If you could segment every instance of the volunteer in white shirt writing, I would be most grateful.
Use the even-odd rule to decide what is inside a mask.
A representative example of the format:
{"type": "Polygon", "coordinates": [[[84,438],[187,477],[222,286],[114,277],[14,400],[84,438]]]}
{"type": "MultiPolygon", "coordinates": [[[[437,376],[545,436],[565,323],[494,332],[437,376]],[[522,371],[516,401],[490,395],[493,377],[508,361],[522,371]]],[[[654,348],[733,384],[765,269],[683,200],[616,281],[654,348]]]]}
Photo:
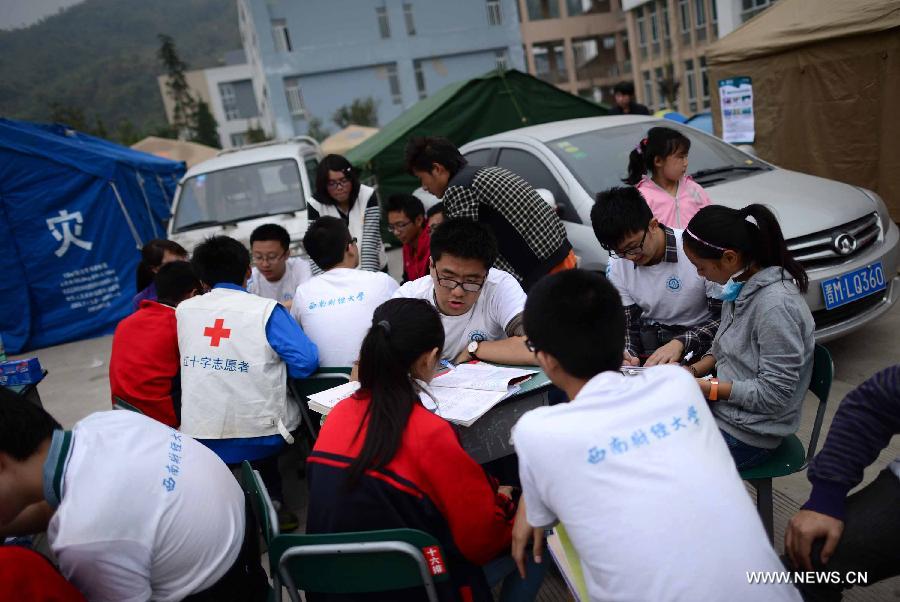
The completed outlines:
{"type": "Polygon", "coordinates": [[[376,308],[391,297],[398,287],[398,283],[386,273],[357,270],[360,259],[358,243],[342,220],[335,217],[323,216],[310,225],[303,239],[304,246],[311,259],[325,272],[297,286],[291,314],[300,324],[306,334],[318,348],[320,365],[331,367],[349,367],[358,359],[361,343],[372,324],[372,316],[376,308]]]}
{"type": "Polygon", "coordinates": [[[290,257],[290,236],[285,228],[277,224],[270,224],[259,225],[251,234],[250,241],[252,258],[254,265],[247,286],[248,292],[268,299],[272,299],[290,309],[295,291],[298,285],[312,277],[310,262],[301,257],[290,257]]]}
{"type": "Polygon", "coordinates": [[[445,331],[445,343],[441,357],[460,363],[474,359],[495,363],[522,365],[535,363],[534,355],[525,349],[521,316],[527,296],[513,276],[492,267],[497,255],[497,244],[492,232],[483,224],[463,218],[446,220],[431,236],[430,275],[405,284],[398,289],[394,297],[419,298],[431,301],[439,310],[445,331]]]}

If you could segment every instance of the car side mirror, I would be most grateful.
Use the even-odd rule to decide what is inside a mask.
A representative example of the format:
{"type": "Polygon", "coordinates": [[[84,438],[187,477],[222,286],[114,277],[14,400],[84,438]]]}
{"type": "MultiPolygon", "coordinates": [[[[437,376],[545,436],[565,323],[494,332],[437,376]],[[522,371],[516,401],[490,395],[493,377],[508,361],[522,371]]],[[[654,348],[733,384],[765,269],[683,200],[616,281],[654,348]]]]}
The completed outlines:
{"type": "Polygon", "coordinates": [[[561,215],[562,209],[555,201],[555,198],[552,192],[547,189],[543,188],[539,188],[535,190],[541,197],[554,211],[557,215],[561,215]]]}

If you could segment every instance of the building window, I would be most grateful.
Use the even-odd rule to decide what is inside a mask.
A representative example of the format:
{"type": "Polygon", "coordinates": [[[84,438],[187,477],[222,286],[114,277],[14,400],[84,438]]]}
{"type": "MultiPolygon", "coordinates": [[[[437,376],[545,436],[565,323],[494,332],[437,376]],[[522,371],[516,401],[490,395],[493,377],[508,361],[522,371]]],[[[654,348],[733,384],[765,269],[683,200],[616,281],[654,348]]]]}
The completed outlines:
{"type": "Polygon", "coordinates": [[[489,25],[493,26],[502,24],[502,17],[500,0],[487,0],[486,4],[487,14],[487,20],[489,25]]]}
{"type": "Polygon", "coordinates": [[[642,71],[642,75],[644,90],[644,102],[648,107],[653,105],[653,87],[652,83],[651,74],[649,70],[642,71]]]}
{"type": "Polygon", "coordinates": [[[232,147],[239,147],[243,146],[247,144],[247,138],[246,131],[242,133],[235,133],[230,135],[230,141],[232,147]]]}
{"type": "Polygon", "coordinates": [[[710,91],[707,70],[706,57],[702,57],[699,59],[700,65],[702,100],[702,105],[705,109],[710,107],[710,91]]]}
{"type": "Polygon", "coordinates": [[[427,97],[427,92],[422,62],[417,59],[414,63],[414,71],[418,97],[420,100],[427,97]]]}
{"type": "Polygon", "coordinates": [[[717,2],[714,0],[712,0],[710,4],[711,23],[715,24],[718,22],[717,7],[717,2]]]}
{"type": "Polygon", "coordinates": [[[636,16],[636,26],[641,58],[647,58],[647,41],[645,25],[645,17],[643,11],[643,7],[638,7],[635,12],[636,16]]]}
{"type": "Polygon", "coordinates": [[[410,36],[414,36],[416,33],[413,14],[413,5],[409,3],[404,3],[403,6],[404,18],[407,34],[410,36]]]}
{"type": "Polygon", "coordinates": [[[569,16],[575,16],[587,14],[603,13],[610,12],[611,8],[609,0],[566,0],[567,12],[569,16]]]}
{"type": "Polygon", "coordinates": [[[615,36],[611,35],[601,38],[595,37],[572,40],[572,45],[576,75],[576,80],[582,81],[617,76],[621,74],[616,60],[615,45],[615,36]]]}
{"type": "Polygon", "coordinates": [[[375,8],[378,22],[380,37],[384,39],[390,38],[390,27],[386,5],[383,4],[375,8]]]}
{"type": "Polygon", "coordinates": [[[652,45],[652,52],[654,56],[658,56],[660,53],[660,39],[658,13],[656,1],[654,0],[650,3],[649,15],[650,33],[650,37],[652,45]]]}
{"type": "Polygon", "coordinates": [[[658,98],[657,109],[661,109],[666,107],[668,100],[665,95],[665,88],[664,73],[662,68],[655,68],[655,76],[658,93],[658,98]]]}
{"type": "Polygon", "coordinates": [[[669,18],[668,3],[664,2],[662,6],[662,18],[664,43],[667,50],[671,48],[670,33],[670,27],[669,18]]]}
{"type": "Polygon", "coordinates": [[[742,22],[745,22],[761,12],[766,8],[772,4],[774,0],[742,0],[741,14],[742,22]]]}
{"type": "Polygon", "coordinates": [[[387,66],[387,71],[389,86],[393,104],[402,104],[402,96],[396,64],[391,64],[387,66]]]}
{"type": "Polygon", "coordinates": [[[495,58],[496,68],[499,70],[504,71],[509,69],[507,52],[506,49],[500,49],[495,51],[495,58]]]}
{"type": "Polygon", "coordinates": [[[234,120],[240,118],[240,113],[237,102],[237,98],[234,87],[231,83],[219,83],[219,91],[223,106],[223,109],[227,120],[234,120]]]}
{"type": "Polygon", "coordinates": [[[548,19],[555,19],[560,17],[559,8],[559,0],[526,0],[529,21],[534,21],[548,19]]]}
{"type": "Polygon", "coordinates": [[[697,94],[693,60],[685,60],[685,85],[686,87],[690,113],[695,113],[697,110],[697,94]]]}
{"type": "Polygon", "coordinates": [[[691,21],[689,9],[689,0],[679,0],[678,4],[679,18],[679,27],[682,37],[682,44],[686,46],[691,45],[691,21]]]}
{"type": "Polygon", "coordinates": [[[539,78],[550,83],[559,83],[567,81],[568,79],[564,57],[564,45],[563,41],[556,41],[532,45],[532,56],[535,67],[535,75],[539,78]]]}
{"type": "Polygon", "coordinates": [[[694,0],[694,10],[696,30],[696,36],[698,41],[702,41],[706,40],[706,13],[705,0],[694,0]]]}
{"type": "Polygon", "coordinates": [[[290,36],[286,21],[285,19],[273,19],[271,22],[274,45],[277,52],[291,52],[292,48],[290,36]]]}
{"type": "Polygon", "coordinates": [[[624,52],[624,62],[622,68],[623,73],[629,74],[631,71],[631,59],[627,29],[621,33],[622,45],[624,52]]]}
{"type": "Polygon", "coordinates": [[[285,92],[290,115],[297,117],[306,117],[305,105],[303,99],[298,78],[285,79],[285,92]]]}

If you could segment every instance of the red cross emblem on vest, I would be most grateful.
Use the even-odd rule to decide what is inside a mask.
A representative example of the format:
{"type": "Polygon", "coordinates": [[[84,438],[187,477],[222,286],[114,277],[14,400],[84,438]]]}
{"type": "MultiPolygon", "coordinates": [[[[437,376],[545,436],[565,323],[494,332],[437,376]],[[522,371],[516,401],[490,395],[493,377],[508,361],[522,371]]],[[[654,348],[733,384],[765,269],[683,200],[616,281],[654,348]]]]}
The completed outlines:
{"type": "Polygon", "coordinates": [[[210,346],[218,347],[222,338],[230,338],[231,329],[224,328],[224,319],[216,319],[212,327],[205,327],[203,336],[210,337],[210,346]]]}

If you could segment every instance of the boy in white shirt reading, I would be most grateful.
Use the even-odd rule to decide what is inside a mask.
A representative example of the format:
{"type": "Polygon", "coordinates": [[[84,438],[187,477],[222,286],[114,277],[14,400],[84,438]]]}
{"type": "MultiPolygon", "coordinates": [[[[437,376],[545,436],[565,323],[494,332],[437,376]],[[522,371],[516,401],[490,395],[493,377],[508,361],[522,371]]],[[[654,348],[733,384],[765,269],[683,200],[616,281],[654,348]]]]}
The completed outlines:
{"type": "Polygon", "coordinates": [[[419,298],[431,301],[439,311],[445,332],[445,342],[441,357],[460,363],[476,359],[494,363],[520,365],[536,363],[534,356],[525,348],[521,317],[526,297],[519,283],[510,274],[492,267],[497,257],[497,243],[491,231],[481,223],[463,218],[447,219],[431,236],[429,275],[405,284],[396,291],[394,297],[419,298]]]}
{"type": "Polygon", "coordinates": [[[296,287],[313,277],[309,261],[300,257],[290,257],[290,236],[285,228],[277,224],[270,223],[259,226],[252,232],[250,237],[251,253],[254,265],[247,287],[248,292],[265,298],[272,299],[290,309],[296,287]]]}
{"type": "Polygon", "coordinates": [[[305,333],[318,346],[320,366],[329,367],[347,367],[357,360],[362,340],[372,325],[372,316],[376,308],[391,297],[398,287],[398,283],[386,273],[358,270],[360,255],[356,239],[351,237],[348,227],[340,218],[323,216],[310,225],[303,239],[304,246],[310,257],[324,272],[301,284],[296,289],[291,314],[300,324],[305,333]]]}
{"type": "MultiPolygon", "coordinates": [[[[580,559],[591,600],[654,600],[800,601],[800,596],[791,584],[756,585],[748,582],[748,571],[784,571],[770,544],[713,417],[693,377],[683,367],[655,366],[634,377],[620,373],[624,335],[624,312],[617,290],[603,276],[578,269],[545,277],[531,289],[523,318],[529,347],[552,382],[566,392],[572,402],[538,408],[523,415],[511,433],[518,457],[525,509],[520,505],[513,536],[513,554],[523,573],[524,548],[532,529],[563,524],[580,559]]],[[[542,530],[535,531],[534,556],[541,556],[542,530]]]]}
{"type": "Polygon", "coordinates": [[[645,359],[645,366],[677,362],[685,358],[700,358],[709,350],[719,325],[722,301],[714,297],[722,288],[699,276],[684,252],[682,242],[683,230],[674,230],[658,222],[640,192],[635,187],[618,187],[601,192],[591,212],[592,225],[596,236],[602,247],[611,253],[606,275],[619,291],[625,308],[626,326],[625,350],[627,363],[636,365],[639,359],[645,359]]]}

